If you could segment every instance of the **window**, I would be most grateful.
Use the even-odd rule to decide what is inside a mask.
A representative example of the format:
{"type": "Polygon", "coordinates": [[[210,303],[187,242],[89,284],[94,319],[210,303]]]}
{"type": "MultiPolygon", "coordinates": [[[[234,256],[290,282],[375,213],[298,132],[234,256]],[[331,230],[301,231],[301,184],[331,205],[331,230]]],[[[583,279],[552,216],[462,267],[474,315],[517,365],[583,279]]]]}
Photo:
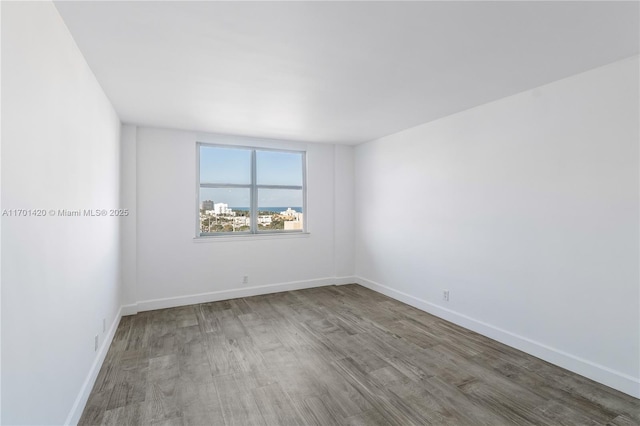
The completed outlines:
{"type": "Polygon", "coordinates": [[[197,235],[201,236],[301,232],[306,229],[304,217],[306,200],[305,169],[306,161],[304,152],[216,145],[197,143],[198,160],[198,224],[197,235]]]}

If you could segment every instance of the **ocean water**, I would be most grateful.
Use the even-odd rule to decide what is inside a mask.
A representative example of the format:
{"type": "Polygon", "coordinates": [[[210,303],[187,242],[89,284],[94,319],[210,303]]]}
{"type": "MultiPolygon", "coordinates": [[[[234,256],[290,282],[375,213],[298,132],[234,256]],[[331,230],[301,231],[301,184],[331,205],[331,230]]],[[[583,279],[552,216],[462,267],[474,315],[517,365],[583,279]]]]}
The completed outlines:
{"type": "MultiPolygon", "coordinates": [[[[292,206],[288,207],[259,207],[258,210],[261,211],[267,211],[281,213],[279,212],[285,211],[289,208],[296,211],[297,212],[302,212],[302,207],[297,207],[292,206]]],[[[248,207],[229,207],[233,210],[242,211],[248,211],[251,209],[248,207]]]]}

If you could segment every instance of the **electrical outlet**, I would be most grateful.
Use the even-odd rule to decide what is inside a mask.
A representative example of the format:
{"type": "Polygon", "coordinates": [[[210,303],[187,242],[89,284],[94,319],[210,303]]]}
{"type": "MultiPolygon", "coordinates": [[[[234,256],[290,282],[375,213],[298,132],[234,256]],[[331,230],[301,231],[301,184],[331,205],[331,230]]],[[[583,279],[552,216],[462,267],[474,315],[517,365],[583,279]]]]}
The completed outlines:
{"type": "Polygon", "coordinates": [[[95,335],[94,340],[94,351],[97,351],[98,347],[99,337],[98,335],[95,335]]]}
{"type": "Polygon", "coordinates": [[[449,290],[443,290],[443,300],[448,302],[450,297],[449,290]]]}
{"type": "Polygon", "coordinates": [[[103,328],[102,326],[103,330],[103,333],[106,332],[106,320],[107,319],[103,318],[102,324],[103,328]]]}
{"type": "Polygon", "coordinates": [[[242,283],[244,284],[248,284],[249,282],[249,277],[246,275],[244,276],[243,277],[242,283]]]}

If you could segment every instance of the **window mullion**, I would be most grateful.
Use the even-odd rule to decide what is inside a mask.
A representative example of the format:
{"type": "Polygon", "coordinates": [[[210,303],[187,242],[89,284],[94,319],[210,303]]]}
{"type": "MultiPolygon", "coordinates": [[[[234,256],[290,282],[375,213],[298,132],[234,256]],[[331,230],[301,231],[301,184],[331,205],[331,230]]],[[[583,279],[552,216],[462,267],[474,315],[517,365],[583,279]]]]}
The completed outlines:
{"type": "Polygon", "coordinates": [[[293,190],[303,190],[303,186],[297,185],[257,185],[257,188],[262,189],[283,189],[288,190],[286,189],[293,190]]]}
{"type": "Polygon", "coordinates": [[[306,197],[307,190],[307,181],[306,158],[306,152],[301,154],[302,168],[302,183],[303,189],[302,187],[303,201],[303,213],[304,217],[303,222],[303,231],[306,232],[307,230],[308,217],[307,204],[307,195],[306,197]]]}

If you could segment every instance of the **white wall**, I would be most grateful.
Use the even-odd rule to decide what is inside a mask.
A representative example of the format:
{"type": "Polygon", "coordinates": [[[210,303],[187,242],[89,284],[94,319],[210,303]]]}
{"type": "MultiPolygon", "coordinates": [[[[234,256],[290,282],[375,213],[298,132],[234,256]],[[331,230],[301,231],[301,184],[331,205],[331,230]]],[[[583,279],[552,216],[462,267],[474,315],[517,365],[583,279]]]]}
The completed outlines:
{"type": "Polygon", "coordinates": [[[639,214],[639,157],[638,58],[634,57],[358,146],[356,150],[356,275],[361,283],[631,394],[640,397],[639,214]],[[442,289],[450,289],[450,302],[442,302],[442,289]]]}
{"type": "Polygon", "coordinates": [[[128,305],[136,302],[137,288],[137,177],[137,127],[129,124],[122,125],[121,138],[120,173],[121,180],[120,185],[120,204],[123,209],[128,209],[128,215],[122,218],[120,222],[120,237],[121,277],[123,289],[122,301],[123,305],[128,305]]]}
{"type": "MultiPolygon", "coordinates": [[[[334,252],[336,277],[351,277],[354,273],[354,262],[355,258],[354,243],[354,151],[354,147],[345,145],[334,145],[334,195],[335,203],[334,252]]],[[[350,279],[345,279],[344,282],[351,282],[350,279]]]]}
{"type": "MultiPolygon", "coordinates": [[[[94,335],[98,334],[101,342],[109,336],[102,329],[102,319],[106,319],[107,327],[117,324],[120,297],[118,245],[119,241],[119,221],[113,218],[53,217],[2,217],[2,424],[61,424],[83,404],[82,397],[88,377],[100,358],[94,350],[94,335]]],[[[2,2],[2,209],[74,209],[117,208],[119,203],[119,120],[71,37],[52,2],[2,2]]]]}
{"type": "MultiPolygon", "coordinates": [[[[137,131],[136,182],[124,182],[124,186],[135,185],[137,194],[137,274],[135,294],[128,304],[126,312],[255,294],[352,281],[353,231],[349,226],[353,176],[353,148],[322,144],[309,144],[217,135],[139,127],[137,131]],[[307,149],[307,209],[305,213],[309,234],[249,237],[231,237],[219,239],[194,239],[196,226],[196,141],[276,148],[307,149]],[[346,260],[336,261],[334,245],[338,245],[346,260]],[[243,275],[249,275],[249,284],[242,284],[243,275]],[[340,217],[336,228],[334,217],[337,213],[340,217]],[[335,183],[336,175],[341,182],[335,183]]],[[[131,245],[125,235],[124,246],[131,245]]]]}

